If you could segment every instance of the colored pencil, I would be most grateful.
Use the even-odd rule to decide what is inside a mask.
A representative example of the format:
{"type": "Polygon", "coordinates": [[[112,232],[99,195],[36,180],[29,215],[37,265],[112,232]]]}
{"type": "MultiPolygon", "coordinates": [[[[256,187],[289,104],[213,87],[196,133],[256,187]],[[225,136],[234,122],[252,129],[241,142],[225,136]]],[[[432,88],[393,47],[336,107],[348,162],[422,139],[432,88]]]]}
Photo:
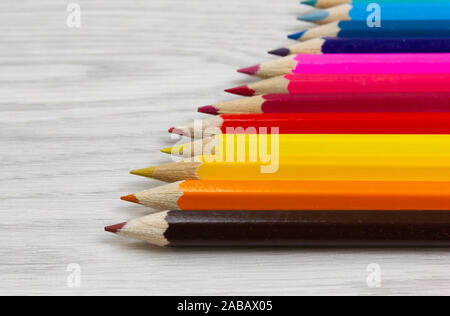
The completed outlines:
{"type": "MultiPolygon", "coordinates": [[[[449,20],[450,2],[403,3],[385,2],[378,2],[381,11],[380,13],[383,21],[414,21],[449,20]]],[[[338,21],[367,21],[370,12],[367,11],[368,3],[363,4],[344,4],[324,10],[318,10],[298,17],[298,20],[317,23],[318,24],[325,24],[338,21]]]]}
{"type": "Polygon", "coordinates": [[[368,26],[367,21],[350,21],[334,22],[313,28],[297,33],[289,35],[288,38],[301,41],[304,41],[316,38],[325,37],[348,38],[357,38],[362,37],[371,38],[375,38],[422,37],[450,37],[450,20],[444,21],[383,21],[381,27],[372,27],[368,26]]]}
{"type": "Polygon", "coordinates": [[[219,211],[223,210],[236,211],[242,210],[251,211],[268,211],[328,210],[332,211],[337,210],[359,211],[364,210],[380,211],[387,210],[411,211],[418,210],[430,211],[437,210],[450,210],[450,182],[410,182],[332,181],[210,181],[186,180],[122,197],[123,200],[136,203],[159,210],[208,211],[219,211]]]}
{"type": "Polygon", "coordinates": [[[405,157],[383,157],[379,155],[369,157],[346,157],[330,155],[329,156],[307,157],[294,156],[290,157],[280,157],[276,171],[268,173],[262,173],[263,167],[268,163],[258,162],[238,162],[232,163],[216,161],[214,156],[203,156],[187,161],[174,162],[152,167],[131,171],[132,174],[168,182],[173,182],[185,180],[222,180],[226,181],[249,180],[258,180],[267,181],[272,180],[321,181],[450,181],[450,156],[442,158],[438,157],[409,156],[405,157]]]}
{"type": "Polygon", "coordinates": [[[300,212],[274,211],[163,211],[121,224],[105,227],[106,231],[122,236],[146,242],[161,247],[205,246],[275,246],[325,247],[423,247],[450,247],[450,211],[359,211],[304,211],[300,212]]]}
{"type": "Polygon", "coordinates": [[[354,0],[307,0],[303,0],[299,2],[304,5],[312,6],[318,8],[328,8],[344,4],[355,3],[356,1],[360,2],[362,1],[354,0]]]}
{"type": "Polygon", "coordinates": [[[226,92],[243,96],[251,96],[272,93],[284,94],[323,93],[363,93],[386,92],[398,93],[401,92],[450,92],[450,74],[305,74],[297,75],[291,74],[277,77],[226,90],[226,92]]]}
{"type": "Polygon", "coordinates": [[[189,158],[202,155],[216,155],[217,160],[232,162],[241,161],[251,161],[250,158],[265,158],[269,161],[272,155],[274,160],[278,157],[294,156],[313,157],[325,156],[358,157],[396,157],[400,156],[407,157],[419,156],[426,157],[450,157],[450,135],[388,135],[328,134],[307,134],[253,135],[239,135],[227,134],[206,138],[192,142],[163,149],[162,152],[189,158]],[[265,151],[269,157],[264,157],[265,151]]]}
{"type": "MultiPolygon", "coordinates": [[[[367,5],[375,2],[372,0],[305,0],[300,2],[302,4],[316,7],[317,8],[328,8],[344,4],[367,5]]],[[[426,3],[424,4],[433,3],[446,3],[450,0],[382,0],[374,3],[381,4],[389,3],[396,4],[419,4],[426,3]]]]}
{"type": "Polygon", "coordinates": [[[272,129],[276,128],[278,134],[450,134],[450,113],[419,113],[410,112],[406,113],[299,113],[249,114],[232,114],[215,116],[205,119],[199,124],[194,123],[184,126],[170,128],[169,132],[176,134],[193,138],[196,132],[210,136],[224,134],[244,134],[271,133],[272,129]]]}
{"type": "Polygon", "coordinates": [[[398,93],[383,92],[381,93],[363,93],[326,93],[304,94],[270,94],[240,99],[201,107],[197,110],[201,113],[216,115],[221,114],[275,113],[340,113],[357,112],[361,113],[366,112],[370,113],[385,112],[450,112],[450,92],[426,93],[420,92],[398,93]]]}
{"type": "Polygon", "coordinates": [[[450,52],[450,37],[440,38],[435,37],[433,38],[318,38],[299,43],[291,46],[277,49],[268,53],[282,57],[294,54],[330,54],[355,53],[359,54],[378,53],[384,54],[395,53],[441,53],[450,52]]]}
{"type": "Polygon", "coordinates": [[[401,74],[399,73],[413,74],[450,73],[450,54],[446,53],[432,53],[428,54],[321,54],[293,55],[246,68],[238,70],[238,72],[263,78],[269,78],[289,74],[330,74],[334,73],[339,74],[401,74]]]}

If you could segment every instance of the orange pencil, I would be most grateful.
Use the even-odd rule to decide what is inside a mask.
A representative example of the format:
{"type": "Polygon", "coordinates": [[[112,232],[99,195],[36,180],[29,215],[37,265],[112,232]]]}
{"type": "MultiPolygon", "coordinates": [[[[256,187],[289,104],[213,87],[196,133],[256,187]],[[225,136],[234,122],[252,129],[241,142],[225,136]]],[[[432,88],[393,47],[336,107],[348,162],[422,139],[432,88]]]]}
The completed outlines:
{"type": "Polygon", "coordinates": [[[389,182],[353,181],[209,181],[189,180],[171,184],[123,197],[124,200],[161,210],[183,210],[187,211],[228,210],[279,210],[283,211],[298,210],[370,210],[374,211],[391,210],[401,211],[406,210],[450,210],[450,182],[389,182]]]}

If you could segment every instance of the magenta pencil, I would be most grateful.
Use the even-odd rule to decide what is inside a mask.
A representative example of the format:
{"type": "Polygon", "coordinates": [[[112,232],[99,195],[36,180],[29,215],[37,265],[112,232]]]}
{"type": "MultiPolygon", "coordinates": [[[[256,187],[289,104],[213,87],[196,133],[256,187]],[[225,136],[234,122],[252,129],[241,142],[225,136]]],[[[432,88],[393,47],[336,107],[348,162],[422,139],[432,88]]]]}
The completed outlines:
{"type": "Polygon", "coordinates": [[[327,73],[349,74],[421,74],[450,73],[450,54],[446,53],[430,53],[428,54],[322,54],[307,54],[293,55],[239,70],[238,72],[256,76],[262,78],[268,78],[288,74],[329,74],[327,73]]]}

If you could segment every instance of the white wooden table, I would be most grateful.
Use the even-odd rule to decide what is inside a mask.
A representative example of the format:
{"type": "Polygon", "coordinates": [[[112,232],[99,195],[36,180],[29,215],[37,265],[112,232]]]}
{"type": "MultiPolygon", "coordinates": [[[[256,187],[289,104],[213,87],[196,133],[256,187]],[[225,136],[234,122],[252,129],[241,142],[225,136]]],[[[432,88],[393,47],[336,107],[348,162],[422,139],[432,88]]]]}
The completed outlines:
{"type": "Polygon", "coordinates": [[[301,7],[296,0],[170,0],[77,0],[82,10],[82,28],[69,28],[66,23],[68,1],[52,0],[3,0],[0,15],[0,193],[0,294],[13,295],[17,294],[102,295],[110,294],[187,295],[297,295],[308,294],[349,295],[450,294],[449,250],[389,250],[211,249],[159,249],[104,233],[102,227],[146,214],[146,208],[119,201],[121,195],[156,186],[157,182],[128,175],[128,170],[169,161],[158,149],[173,143],[167,132],[167,127],[202,117],[195,113],[196,107],[233,98],[220,91],[248,81],[246,77],[235,73],[236,68],[251,65],[268,58],[266,51],[290,43],[284,36],[307,26],[294,19],[307,7],[301,7]],[[381,288],[370,288],[366,281],[368,264],[377,263],[381,269],[381,288]],[[77,289],[76,275],[67,271],[67,267],[81,267],[81,284],[77,289]]]}

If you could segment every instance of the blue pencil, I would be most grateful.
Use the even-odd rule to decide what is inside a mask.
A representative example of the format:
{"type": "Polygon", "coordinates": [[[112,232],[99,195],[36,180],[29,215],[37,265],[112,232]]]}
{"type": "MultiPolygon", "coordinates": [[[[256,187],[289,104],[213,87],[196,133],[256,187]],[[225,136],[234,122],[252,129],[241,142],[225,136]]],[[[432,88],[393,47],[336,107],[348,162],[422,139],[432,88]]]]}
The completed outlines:
{"type": "Polygon", "coordinates": [[[293,34],[287,37],[295,40],[304,41],[321,37],[352,38],[383,38],[404,37],[408,38],[413,37],[450,37],[450,20],[443,21],[439,20],[433,21],[381,21],[381,27],[370,27],[366,21],[347,21],[335,22],[313,28],[308,30],[293,34]]]}
{"type": "Polygon", "coordinates": [[[274,50],[269,53],[279,56],[287,56],[293,54],[337,54],[346,53],[346,54],[363,53],[446,53],[450,52],[450,37],[445,38],[358,38],[319,38],[304,42],[292,46],[274,50]]]}
{"type": "MultiPolygon", "coordinates": [[[[441,20],[450,20],[450,2],[411,3],[403,3],[381,2],[377,3],[379,7],[379,17],[381,21],[396,21],[441,20]]],[[[321,24],[331,23],[337,21],[365,21],[371,16],[373,11],[368,9],[368,4],[345,4],[325,10],[320,10],[298,17],[299,20],[321,24]]]]}

